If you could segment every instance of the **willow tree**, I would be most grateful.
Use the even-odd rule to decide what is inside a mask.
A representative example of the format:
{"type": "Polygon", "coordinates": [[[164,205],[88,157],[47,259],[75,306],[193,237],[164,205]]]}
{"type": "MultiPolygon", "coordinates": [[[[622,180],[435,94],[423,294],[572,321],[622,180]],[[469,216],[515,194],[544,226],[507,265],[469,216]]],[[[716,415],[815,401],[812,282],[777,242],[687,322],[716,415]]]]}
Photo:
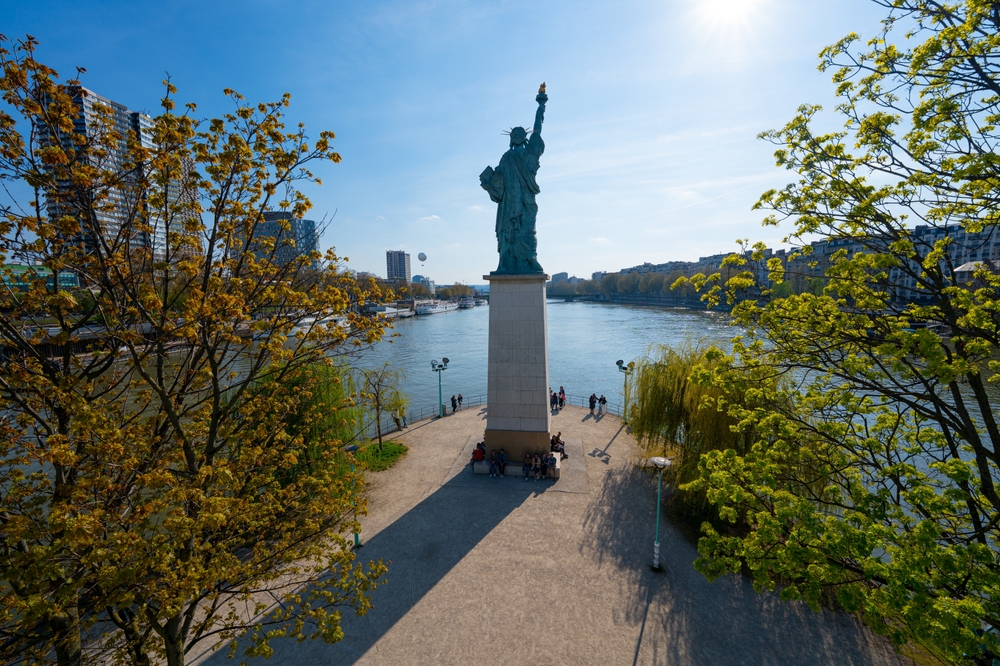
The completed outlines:
{"type": "Polygon", "coordinates": [[[0,659],[71,665],[90,661],[183,664],[194,647],[236,646],[243,635],[246,655],[268,655],[274,636],[341,638],[341,607],[363,613],[370,607],[367,595],[385,569],[381,563],[357,564],[344,536],[355,529],[354,506],[365,507],[335,431],[310,429],[308,424],[341,408],[316,399],[326,376],[310,369],[332,365],[339,352],[379,339],[383,324],[358,314],[363,303],[381,295],[341,272],[333,250],[321,255],[296,223],[311,207],[300,186],[319,183],[312,165],[341,161],[325,131],[310,141],[302,125],[287,129],[282,116],[290,100],[251,105],[229,90],[233,110],[219,118],[199,122],[193,105],[177,113],[169,82],[159,116],[139,119],[138,132],[122,126],[122,117],[73,80],[63,81],[35,57],[36,41],[19,41],[1,38],[0,178],[10,199],[3,201],[0,318],[0,549],[0,659]]]}
{"type": "MultiPolygon", "coordinates": [[[[762,298],[740,302],[732,314],[748,330],[716,375],[724,382],[729,369],[781,373],[800,382],[763,420],[763,434],[749,453],[713,452],[704,456],[701,486],[726,516],[748,515],[753,528],[745,538],[723,537],[710,529],[700,543],[700,568],[711,576],[748,566],[757,584],[818,605],[829,594],[898,642],[915,638],[949,661],[999,649],[995,631],[980,635],[982,627],[1000,628],[1000,490],[1000,432],[995,385],[1000,378],[1000,277],[995,259],[1000,208],[1000,133],[1000,3],[970,0],[946,4],[924,0],[884,0],[887,13],[880,32],[863,45],[854,33],[821,53],[821,69],[832,71],[844,129],[827,135],[813,130],[822,110],[806,105],[786,127],[763,136],[777,144],[776,163],[797,174],[792,184],[764,193],[757,206],[773,211],[766,224],[790,224],[789,240],[803,247],[786,265],[766,257],[762,247],[728,262],[745,270],[709,297],[751,286],[768,270],[771,281],[758,285],[762,298]],[[769,296],[768,289],[796,273],[823,276],[822,292],[769,296]],[[971,280],[960,284],[955,273],[972,256],[971,280]],[[820,492],[800,480],[803,474],[826,480],[820,492]]],[[[730,416],[742,422],[747,413],[735,404],[730,416]]]]}
{"type": "Polygon", "coordinates": [[[705,495],[701,487],[687,485],[700,478],[701,456],[711,451],[732,451],[740,455],[748,453],[757,435],[755,418],[744,418],[743,424],[735,418],[732,406],[737,405],[748,414],[759,417],[775,395],[776,378],[770,373],[741,373],[730,371],[724,381],[715,381],[723,355],[717,348],[689,343],[675,348],[664,346],[655,347],[649,355],[638,360],[635,370],[636,376],[629,407],[629,422],[634,436],[646,450],[673,459],[670,475],[680,491],[681,502],[696,515],[704,515],[707,509],[705,495]]]}

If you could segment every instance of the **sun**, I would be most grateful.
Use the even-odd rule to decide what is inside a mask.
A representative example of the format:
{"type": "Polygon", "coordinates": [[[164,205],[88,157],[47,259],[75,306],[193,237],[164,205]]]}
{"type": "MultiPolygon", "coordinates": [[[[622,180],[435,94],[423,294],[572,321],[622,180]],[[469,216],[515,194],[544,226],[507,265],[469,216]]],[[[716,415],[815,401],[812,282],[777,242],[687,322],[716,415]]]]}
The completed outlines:
{"type": "Polygon", "coordinates": [[[768,0],[690,0],[688,7],[691,16],[700,29],[708,33],[725,33],[731,36],[755,30],[755,26],[765,16],[768,0]]]}

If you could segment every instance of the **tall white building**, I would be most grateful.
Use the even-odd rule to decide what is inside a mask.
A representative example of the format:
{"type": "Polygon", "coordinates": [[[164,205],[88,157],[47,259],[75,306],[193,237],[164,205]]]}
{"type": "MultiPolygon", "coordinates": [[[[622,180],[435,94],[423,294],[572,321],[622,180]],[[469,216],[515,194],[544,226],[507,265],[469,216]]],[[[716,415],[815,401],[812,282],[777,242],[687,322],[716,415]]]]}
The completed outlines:
{"type": "MultiPolygon", "coordinates": [[[[138,173],[128,172],[129,166],[125,164],[129,134],[134,134],[143,147],[154,150],[153,121],[147,114],[131,111],[126,107],[83,87],[74,87],[69,93],[80,112],[74,120],[73,134],[82,135],[86,141],[81,159],[105,172],[118,175],[117,186],[105,188],[106,198],[100,205],[93,205],[90,192],[81,192],[78,198],[68,182],[59,182],[60,196],[49,198],[46,203],[49,216],[54,219],[63,215],[74,215],[81,223],[79,240],[88,248],[94,249],[102,240],[110,244],[127,239],[132,249],[149,249],[155,262],[163,260],[167,247],[167,221],[156,211],[149,211],[145,204],[150,191],[138,187],[138,173]],[[86,145],[99,142],[108,129],[120,136],[118,149],[89,152],[86,145]]],[[[167,186],[167,203],[176,204],[182,200],[193,201],[196,193],[181,193],[181,179],[167,186]]],[[[182,218],[197,214],[186,210],[176,216],[178,228],[182,218]]],[[[193,169],[195,164],[191,163],[185,167],[193,169]]]]}
{"type": "Polygon", "coordinates": [[[387,280],[392,281],[404,281],[408,283],[411,281],[411,272],[410,255],[404,251],[400,250],[396,251],[386,251],[387,263],[387,280]]]}

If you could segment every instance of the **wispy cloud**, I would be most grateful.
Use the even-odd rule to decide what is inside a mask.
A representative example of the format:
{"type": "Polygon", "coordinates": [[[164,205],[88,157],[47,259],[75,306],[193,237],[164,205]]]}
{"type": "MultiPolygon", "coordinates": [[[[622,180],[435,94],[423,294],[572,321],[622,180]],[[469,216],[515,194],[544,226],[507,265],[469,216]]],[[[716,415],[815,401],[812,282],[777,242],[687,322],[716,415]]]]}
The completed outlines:
{"type": "Polygon", "coordinates": [[[421,217],[417,219],[417,223],[435,222],[441,220],[441,217],[433,213],[432,215],[421,217]]]}

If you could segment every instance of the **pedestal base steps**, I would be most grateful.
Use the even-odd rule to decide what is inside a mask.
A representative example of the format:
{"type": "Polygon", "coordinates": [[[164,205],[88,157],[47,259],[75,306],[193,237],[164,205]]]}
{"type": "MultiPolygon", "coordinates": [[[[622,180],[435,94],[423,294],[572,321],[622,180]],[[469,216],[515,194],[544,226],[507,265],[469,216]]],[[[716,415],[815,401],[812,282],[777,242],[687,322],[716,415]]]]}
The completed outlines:
{"type": "Polygon", "coordinates": [[[505,448],[512,462],[522,460],[525,453],[543,453],[549,450],[550,426],[545,285],[548,276],[544,274],[490,275],[483,276],[490,284],[489,340],[486,450],[505,448]]]}
{"type": "Polygon", "coordinates": [[[485,443],[487,454],[492,450],[504,449],[507,453],[510,461],[521,464],[525,454],[533,455],[547,453],[550,449],[550,437],[548,432],[493,430],[487,428],[485,432],[485,443]]]}

